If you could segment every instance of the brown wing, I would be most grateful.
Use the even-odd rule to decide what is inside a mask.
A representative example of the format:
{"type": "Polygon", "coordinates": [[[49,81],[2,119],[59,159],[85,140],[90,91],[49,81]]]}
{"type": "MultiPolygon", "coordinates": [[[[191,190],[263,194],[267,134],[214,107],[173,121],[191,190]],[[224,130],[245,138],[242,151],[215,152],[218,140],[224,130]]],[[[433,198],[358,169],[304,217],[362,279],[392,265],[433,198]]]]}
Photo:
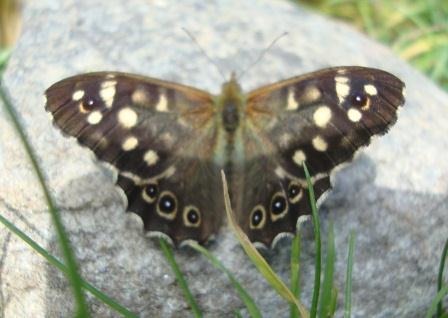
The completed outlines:
{"type": "Polygon", "coordinates": [[[104,72],[79,75],[65,79],[51,86],[46,92],[47,101],[46,109],[52,113],[54,122],[64,133],[76,137],[81,144],[90,148],[100,160],[110,163],[118,169],[119,176],[117,183],[124,191],[128,200],[128,210],[136,213],[141,216],[147,230],[165,233],[176,243],[189,239],[203,242],[216,232],[222,217],[215,211],[222,211],[222,200],[215,199],[213,189],[220,185],[218,173],[220,168],[213,161],[214,148],[216,144],[216,128],[213,120],[215,113],[213,98],[210,94],[187,86],[129,74],[104,72]]]}
{"type": "Polygon", "coordinates": [[[340,163],[351,160],[357,149],[368,144],[372,136],[384,134],[397,119],[397,110],[404,102],[403,90],[405,86],[398,78],[381,70],[359,67],[337,67],[323,70],[294,78],[261,88],[249,93],[247,100],[246,119],[242,140],[245,150],[244,159],[239,168],[241,174],[245,174],[239,182],[241,225],[246,228],[251,239],[269,245],[280,232],[294,232],[298,216],[310,213],[302,162],[306,162],[319,196],[329,188],[328,174],[340,163]],[[258,206],[265,210],[263,226],[254,227],[254,209],[258,206]],[[299,199],[297,193],[301,193],[299,199]]]}

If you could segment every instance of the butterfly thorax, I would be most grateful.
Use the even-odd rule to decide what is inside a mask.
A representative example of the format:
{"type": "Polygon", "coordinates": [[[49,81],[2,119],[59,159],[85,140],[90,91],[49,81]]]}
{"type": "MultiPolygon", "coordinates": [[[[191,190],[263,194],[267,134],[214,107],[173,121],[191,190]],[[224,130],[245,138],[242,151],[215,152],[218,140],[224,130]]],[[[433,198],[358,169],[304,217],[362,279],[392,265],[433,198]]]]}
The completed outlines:
{"type": "Polygon", "coordinates": [[[241,88],[236,79],[235,74],[232,74],[231,79],[227,82],[222,85],[222,89],[221,93],[218,97],[218,109],[220,110],[222,118],[222,123],[224,128],[227,132],[232,133],[238,128],[240,120],[240,113],[241,115],[245,103],[243,94],[241,88]]]}

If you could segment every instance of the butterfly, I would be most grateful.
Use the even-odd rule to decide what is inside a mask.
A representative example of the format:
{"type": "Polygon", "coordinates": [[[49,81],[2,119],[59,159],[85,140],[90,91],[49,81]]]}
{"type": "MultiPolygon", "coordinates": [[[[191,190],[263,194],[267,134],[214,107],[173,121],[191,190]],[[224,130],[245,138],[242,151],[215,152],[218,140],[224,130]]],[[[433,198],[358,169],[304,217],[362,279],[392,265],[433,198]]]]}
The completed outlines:
{"type": "Polygon", "coordinates": [[[352,66],[329,68],[292,78],[262,87],[244,94],[234,74],[223,86],[220,94],[216,96],[195,88],[167,81],[125,73],[113,72],[100,72],[83,74],[67,78],[54,84],[46,90],[46,110],[51,112],[55,124],[66,134],[76,137],[79,143],[91,149],[99,160],[112,164],[118,171],[117,184],[125,193],[127,200],[127,211],[134,212],[142,218],[145,230],[164,235],[177,246],[189,240],[205,243],[218,232],[225,218],[225,214],[220,171],[224,170],[228,178],[231,202],[238,224],[252,241],[269,247],[286,233],[295,233],[298,217],[311,213],[303,162],[307,165],[317,199],[331,187],[329,175],[337,165],[351,160],[358,149],[368,144],[372,136],[384,134],[397,119],[397,111],[404,103],[404,83],[394,75],[378,69],[352,66]]]}

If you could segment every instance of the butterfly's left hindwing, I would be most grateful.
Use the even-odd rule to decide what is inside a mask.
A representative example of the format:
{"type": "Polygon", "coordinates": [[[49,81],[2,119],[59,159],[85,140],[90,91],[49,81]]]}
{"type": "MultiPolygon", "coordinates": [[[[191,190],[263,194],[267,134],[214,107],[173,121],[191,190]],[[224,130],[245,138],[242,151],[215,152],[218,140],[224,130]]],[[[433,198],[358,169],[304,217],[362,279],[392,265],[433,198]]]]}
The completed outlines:
{"type": "Polygon", "coordinates": [[[124,191],[128,200],[128,210],[136,213],[141,216],[147,230],[165,233],[177,244],[187,239],[192,239],[203,242],[216,231],[222,220],[222,199],[215,196],[216,191],[221,187],[218,174],[220,168],[213,161],[213,149],[216,144],[216,127],[213,120],[215,111],[212,96],[205,92],[173,83],[122,73],[91,73],[68,78],[51,86],[46,92],[47,103],[45,108],[51,112],[55,123],[64,133],[76,137],[80,143],[92,149],[98,158],[111,164],[119,170],[117,183],[124,191]]]}
{"type": "Polygon", "coordinates": [[[404,85],[398,78],[381,70],[359,67],[337,67],[323,70],[287,80],[255,90],[248,95],[245,114],[246,122],[242,136],[245,160],[238,165],[238,171],[244,181],[239,183],[236,193],[240,193],[241,200],[236,201],[241,208],[239,217],[241,226],[245,228],[251,240],[270,245],[278,234],[284,232],[294,232],[298,216],[311,213],[302,162],[307,164],[318,197],[330,187],[328,176],[333,168],[342,163],[351,160],[354,154],[359,148],[368,144],[372,136],[384,134],[396,120],[398,108],[404,103],[404,85]],[[253,216],[257,207],[264,209],[262,220],[253,216]]]}

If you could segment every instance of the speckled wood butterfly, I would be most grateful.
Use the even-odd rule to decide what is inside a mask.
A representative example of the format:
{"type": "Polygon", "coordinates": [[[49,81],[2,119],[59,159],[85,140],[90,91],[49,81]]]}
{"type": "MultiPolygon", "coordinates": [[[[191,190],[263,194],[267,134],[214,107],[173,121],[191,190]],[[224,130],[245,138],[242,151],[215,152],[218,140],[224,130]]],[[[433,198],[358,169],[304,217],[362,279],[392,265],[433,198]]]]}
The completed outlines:
{"type": "Polygon", "coordinates": [[[176,245],[190,239],[203,243],[217,232],[225,217],[220,171],[224,169],[229,180],[231,201],[238,223],[252,241],[270,246],[281,234],[295,232],[299,216],[311,213],[302,162],[307,163],[317,198],[330,188],[329,173],[339,164],[350,160],[360,147],[368,144],[372,136],[384,134],[397,118],[397,110],[404,102],[404,83],[394,76],[382,70],[350,66],[330,68],[278,82],[244,94],[234,76],[222,86],[221,95],[214,96],[204,91],[171,82],[124,73],[106,72],[83,74],[65,79],[51,86],[46,92],[47,101],[46,109],[52,113],[56,125],[93,151],[100,160],[110,163],[119,170],[117,183],[127,197],[127,210],[139,214],[147,231],[166,234],[176,245]]]}

